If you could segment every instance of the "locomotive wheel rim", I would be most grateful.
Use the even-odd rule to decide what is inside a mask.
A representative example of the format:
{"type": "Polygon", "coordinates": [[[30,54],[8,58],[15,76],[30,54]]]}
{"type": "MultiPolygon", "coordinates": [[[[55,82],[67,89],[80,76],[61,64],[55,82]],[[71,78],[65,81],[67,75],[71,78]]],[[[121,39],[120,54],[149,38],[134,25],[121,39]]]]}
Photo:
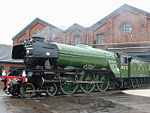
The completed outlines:
{"type": "Polygon", "coordinates": [[[141,87],[139,86],[139,82],[137,78],[136,80],[137,88],[141,87]]]}
{"type": "MultiPolygon", "coordinates": [[[[77,83],[65,82],[61,82],[60,85],[61,91],[65,94],[70,95],[74,93],[75,93],[78,88],[78,84],[77,83]]],[[[67,81],[75,81],[75,76],[73,75],[67,75],[66,77],[67,81]]]]}
{"type": "Polygon", "coordinates": [[[138,80],[136,79],[133,80],[134,84],[134,88],[138,88],[139,87],[138,80]]]}
{"type": "Polygon", "coordinates": [[[109,86],[109,76],[104,74],[100,74],[102,75],[98,74],[96,77],[98,82],[99,80],[101,83],[96,84],[99,91],[103,92],[107,90],[109,86]]]}
{"type": "Polygon", "coordinates": [[[26,98],[30,98],[34,96],[35,94],[35,92],[28,92],[26,91],[33,90],[35,91],[35,88],[33,84],[31,83],[27,83],[23,85],[24,86],[21,86],[20,90],[20,94],[24,97],[26,98]]]}
{"type": "Polygon", "coordinates": [[[18,96],[19,95],[19,91],[16,90],[18,90],[17,85],[16,83],[15,85],[13,85],[8,89],[9,93],[13,96],[18,96]]]}
{"type": "Polygon", "coordinates": [[[46,88],[47,92],[47,95],[50,96],[55,96],[58,90],[56,83],[52,83],[52,84],[49,85],[51,86],[47,86],[47,90],[46,88]]]}
{"type": "MultiPolygon", "coordinates": [[[[94,90],[95,84],[83,83],[79,85],[81,86],[80,87],[84,93],[90,93],[94,90]]],[[[83,81],[93,81],[94,79],[94,77],[92,73],[83,73],[85,74],[81,75],[80,80],[83,81]]]]}
{"type": "Polygon", "coordinates": [[[130,81],[131,85],[130,83],[130,88],[134,88],[134,84],[132,78],[130,81]]]}

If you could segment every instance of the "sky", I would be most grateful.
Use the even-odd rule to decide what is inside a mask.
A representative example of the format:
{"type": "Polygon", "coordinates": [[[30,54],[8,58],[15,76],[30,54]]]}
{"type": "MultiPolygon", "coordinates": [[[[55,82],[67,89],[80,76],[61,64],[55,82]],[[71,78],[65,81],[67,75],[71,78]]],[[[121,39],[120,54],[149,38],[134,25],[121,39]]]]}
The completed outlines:
{"type": "Polygon", "coordinates": [[[150,0],[0,0],[0,44],[7,44],[11,45],[12,43],[12,38],[30,23],[36,18],[39,18],[59,28],[63,29],[67,29],[67,28],[75,23],[77,23],[85,27],[89,27],[97,22],[121,6],[125,4],[127,4],[135,7],[145,11],[150,12],[150,0]]]}

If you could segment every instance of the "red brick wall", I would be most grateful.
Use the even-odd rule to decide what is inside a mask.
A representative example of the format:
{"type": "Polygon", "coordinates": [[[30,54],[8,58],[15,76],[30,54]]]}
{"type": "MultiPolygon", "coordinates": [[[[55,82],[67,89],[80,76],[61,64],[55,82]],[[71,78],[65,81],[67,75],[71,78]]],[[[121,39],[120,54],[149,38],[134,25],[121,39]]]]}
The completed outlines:
{"type": "MultiPolygon", "coordinates": [[[[148,36],[147,40],[150,41],[150,17],[148,18],[147,19],[147,28],[146,29],[148,33],[148,36]]],[[[150,43],[150,42],[149,41],[149,43],[150,43]]]]}
{"type": "Polygon", "coordinates": [[[80,44],[85,44],[86,43],[86,39],[87,35],[85,34],[87,34],[86,30],[78,26],[74,26],[75,28],[76,29],[72,29],[65,33],[67,40],[66,39],[66,44],[73,45],[74,43],[74,38],[75,36],[79,36],[80,38],[80,44]]]}
{"type": "Polygon", "coordinates": [[[49,26],[46,24],[40,21],[37,21],[31,25],[32,26],[27,29],[17,37],[13,40],[13,45],[21,44],[19,43],[27,39],[28,39],[34,35],[38,32],[42,31],[46,31],[47,29],[50,30],[46,33],[47,32],[42,33],[42,36],[47,39],[50,40],[52,40],[53,42],[54,38],[59,38],[59,42],[62,43],[64,43],[64,33],[60,31],[55,29],[54,27],[50,26],[49,26]]]}
{"type": "Polygon", "coordinates": [[[36,22],[31,25],[31,26],[18,36],[14,39],[16,40],[13,40],[13,45],[21,44],[19,43],[24,40],[29,38],[30,37],[34,34],[38,32],[39,31],[43,30],[47,25],[46,24],[41,22],[42,21],[36,21],[36,22]]]}
{"type": "MultiPolygon", "coordinates": [[[[66,44],[73,45],[73,39],[75,35],[79,35],[81,40],[80,39],[81,44],[86,44],[86,37],[88,37],[88,41],[90,46],[95,46],[95,47],[97,48],[106,49],[110,46],[114,44],[118,44],[137,43],[148,43],[149,40],[150,42],[150,16],[139,10],[133,9],[135,8],[126,7],[109,16],[109,18],[107,18],[104,20],[94,25],[88,29],[85,28],[77,25],[76,24],[69,29],[69,30],[64,32],[59,30],[58,30],[52,26],[50,26],[45,23],[41,22],[42,21],[37,21],[29,28],[14,40],[13,43],[15,45],[20,43],[20,41],[24,40],[30,37],[35,33],[40,30],[44,30],[47,26],[49,26],[50,31],[51,29],[50,33],[46,34],[45,35],[44,37],[48,39],[53,41],[54,38],[59,38],[59,42],[61,43],[65,43],[66,41],[66,44]],[[129,35],[125,35],[121,33],[120,28],[121,24],[125,23],[123,22],[129,22],[133,25],[133,29],[131,33],[129,35]],[[98,34],[104,34],[106,39],[105,40],[105,45],[101,46],[100,45],[96,45],[93,43],[96,39],[98,34]]],[[[132,50],[133,49],[129,50],[132,51],[132,50]]]]}
{"type": "MultiPolygon", "coordinates": [[[[136,42],[134,43],[140,42],[138,43],[143,42],[149,40],[148,37],[148,33],[147,18],[148,18],[147,16],[142,14],[143,13],[135,12],[135,11],[130,9],[126,9],[126,10],[121,11],[115,14],[111,17],[106,20],[105,21],[105,22],[98,24],[97,25],[94,29],[93,31],[94,33],[94,38],[96,38],[96,35],[99,33],[104,33],[106,37],[106,44],[125,43],[136,42]],[[123,35],[120,30],[120,27],[123,22],[129,22],[133,25],[133,29],[131,33],[128,35],[123,35]]],[[[149,25],[150,27],[150,23],[149,21],[149,25]]]]}

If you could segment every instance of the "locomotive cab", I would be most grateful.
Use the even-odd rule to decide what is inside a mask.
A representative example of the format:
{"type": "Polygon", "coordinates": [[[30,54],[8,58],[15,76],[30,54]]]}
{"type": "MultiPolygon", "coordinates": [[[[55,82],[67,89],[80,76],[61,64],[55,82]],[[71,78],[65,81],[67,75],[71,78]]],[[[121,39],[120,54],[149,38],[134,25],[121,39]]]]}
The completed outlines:
{"type": "Polygon", "coordinates": [[[120,62],[121,76],[122,77],[130,77],[130,64],[132,57],[130,56],[125,55],[121,55],[120,58],[121,61],[120,62]]]}

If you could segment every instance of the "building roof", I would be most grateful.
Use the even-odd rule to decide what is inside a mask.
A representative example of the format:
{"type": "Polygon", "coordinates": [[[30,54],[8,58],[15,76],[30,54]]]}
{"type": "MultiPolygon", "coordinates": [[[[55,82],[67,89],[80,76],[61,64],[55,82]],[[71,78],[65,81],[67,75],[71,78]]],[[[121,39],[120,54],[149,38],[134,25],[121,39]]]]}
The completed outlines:
{"type": "Polygon", "coordinates": [[[52,27],[58,30],[59,31],[63,31],[63,30],[51,24],[50,24],[47,22],[39,18],[37,18],[34,20],[23,29],[11,39],[14,40],[26,30],[32,26],[36,21],[41,21],[43,23],[47,24],[47,25],[52,27]]]}
{"type": "Polygon", "coordinates": [[[11,58],[12,52],[12,47],[14,47],[10,45],[0,44],[0,63],[12,63],[23,64],[23,60],[16,60],[11,58]]]}
{"type": "Polygon", "coordinates": [[[71,26],[65,30],[63,30],[51,24],[50,24],[47,22],[41,19],[37,18],[34,20],[28,25],[23,29],[16,35],[11,39],[14,40],[26,30],[32,26],[36,21],[41,21],[43,23],[47,24],[47,25],[52,27],[59,31],[66,32],[67,32],[76,27],[77,26],[82,28],[86,30],[89,29],[93,28],[94,27],[98,24],[104,21],[109,18],[116,13],[127,8],[130,8],[143,13],[147,15],[150,15],[150,13],[137,8],[126,4],[122,5],[122,6],[118,8],[114,11],[108,15],[97,22],[91,26],[89,27],[84,27],[78,24],[76,24],[76,23],[71,26]]]}
{"type": "Polygon", "coordinates": [[[88,28],[80,25],[76,23],[74,23],[74,24],[70,26],[70,27],[63,31],[63,32],[67,32],[73,29],[78,27],[85,30],[88,29],[88,28]]]}
{"type": "Polygon", "coordinates": [[[91,26],[91,28],[100,23],[109,18],[116,13],[124,9],[129,8],[142,12],[145,14],[150,15],[150,13],[145,11],[132,6],[125,4],[115,10],[111,13],[100,20],[91,26]]]}

